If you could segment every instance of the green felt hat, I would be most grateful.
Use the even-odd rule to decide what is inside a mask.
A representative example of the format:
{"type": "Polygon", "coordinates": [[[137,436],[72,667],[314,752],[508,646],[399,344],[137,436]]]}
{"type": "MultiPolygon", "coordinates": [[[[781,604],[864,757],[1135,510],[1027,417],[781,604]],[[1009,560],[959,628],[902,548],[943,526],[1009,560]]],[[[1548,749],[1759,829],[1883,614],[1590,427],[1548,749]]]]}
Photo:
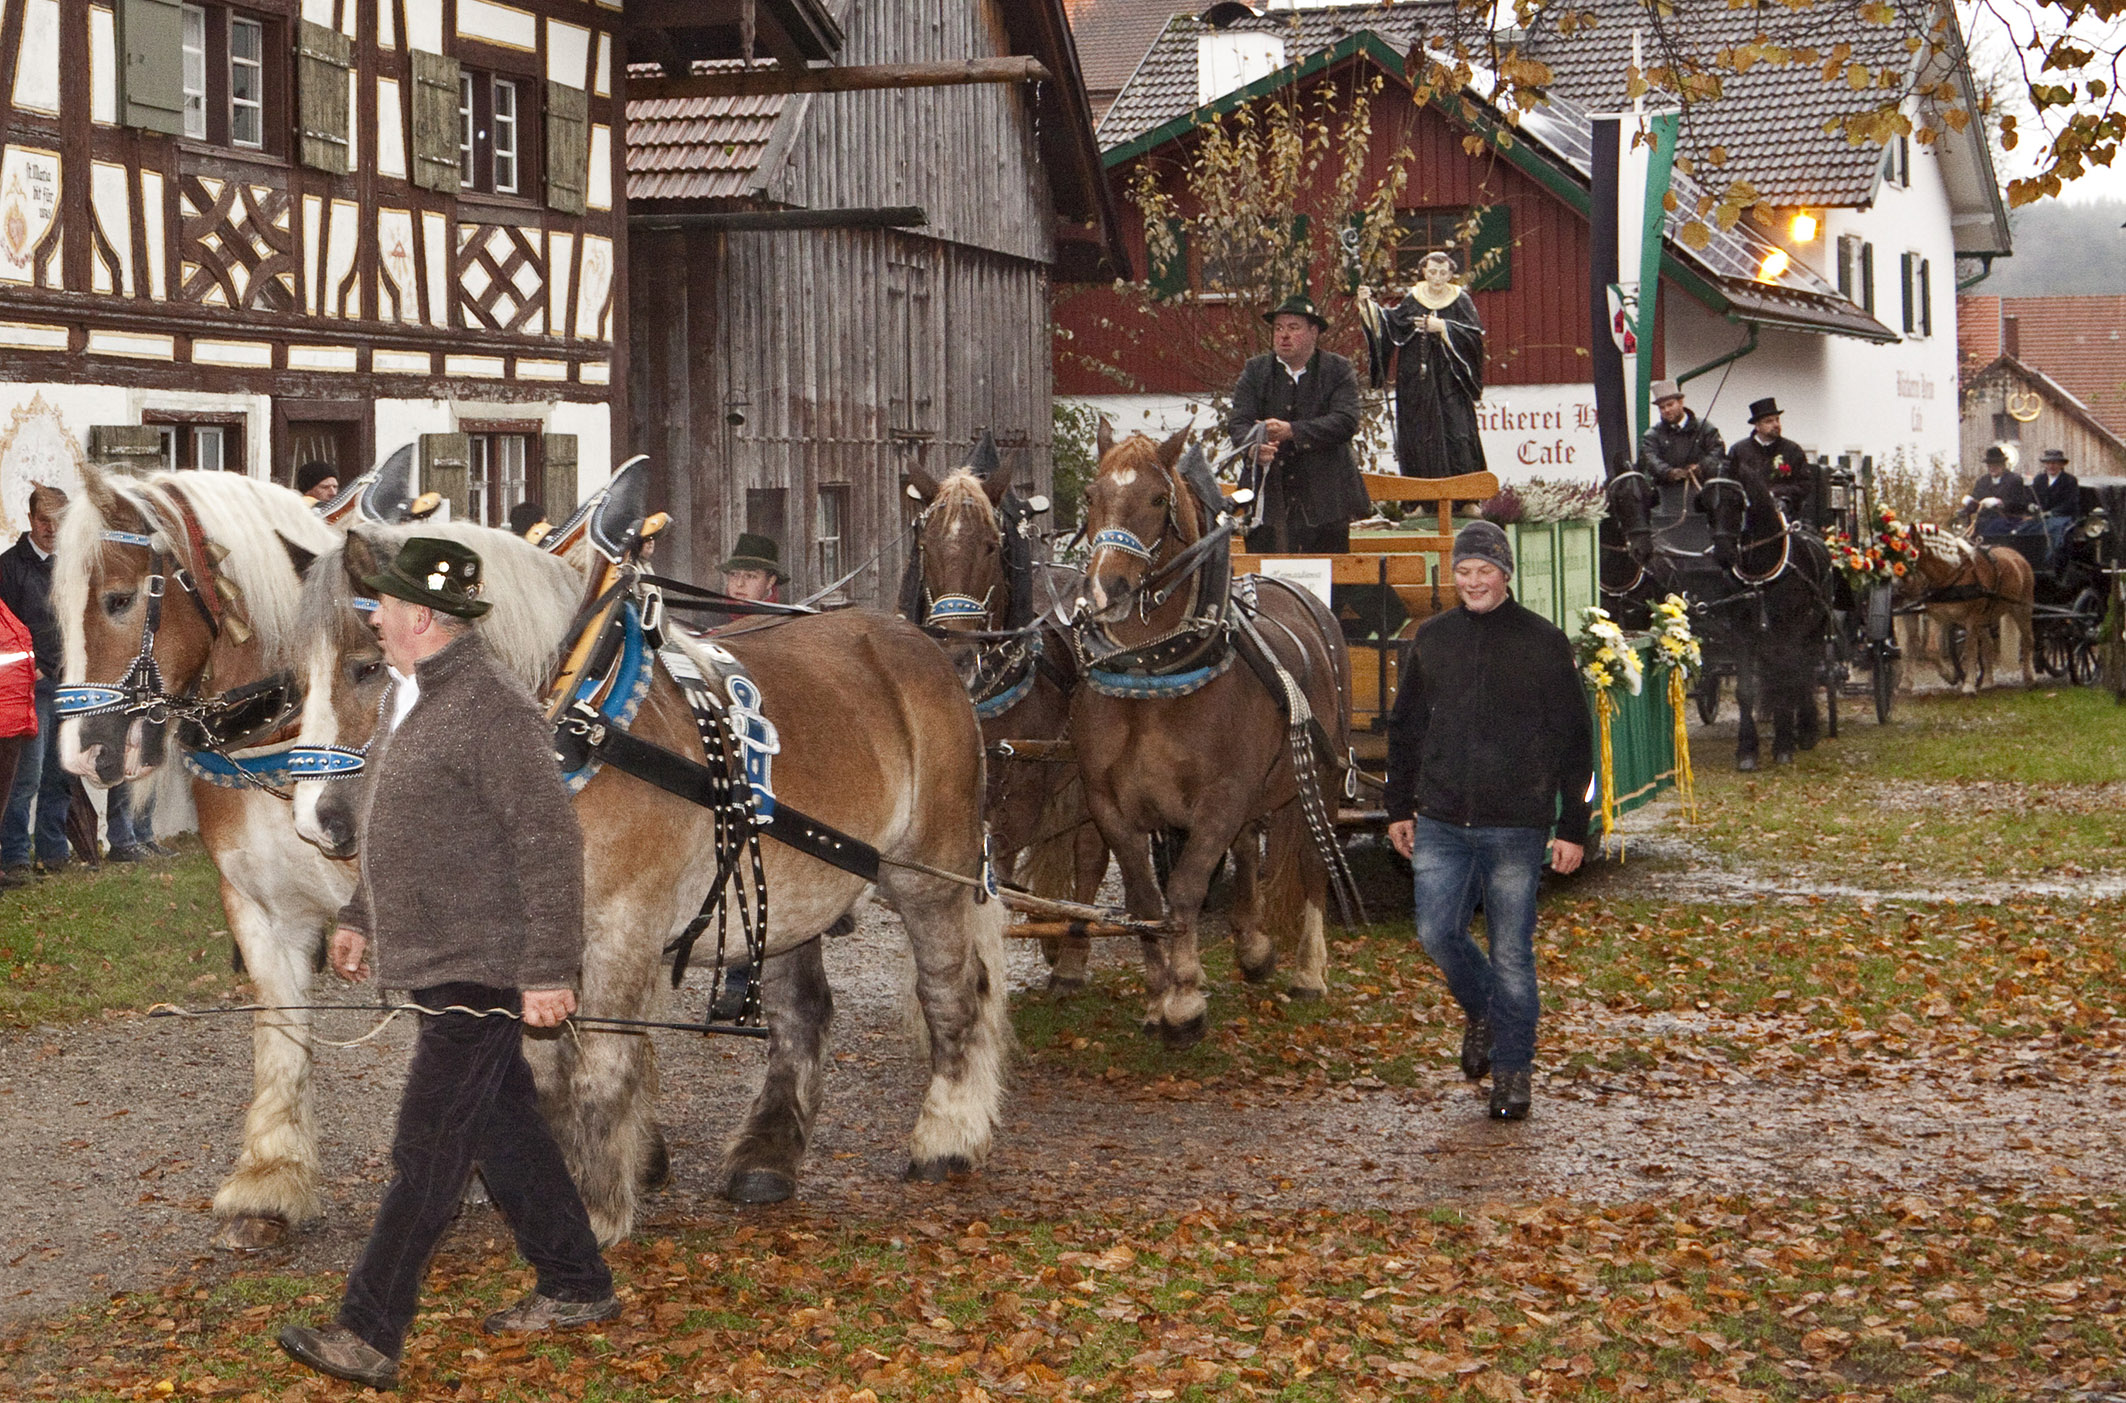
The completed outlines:
{"type": "Polygon", "coordinates": [[[455,541],[430,537],[407,538],[392,562],[377,574],[362,577],[369,589],[459,617],[478,618],[491,608],[490,602],[480,599],[482,564],[476,552],[455,541]]]}
{"type": "Polygon", "coordinates": [[[788,576],[779,563],[779,546],[771,536],[754,533],[741,533],[730,557],[719,567],[721,571],[758,570],[769,572],[779,580],[788,580],[788,576]]]}
{"type": "Polygon", "coordinates": [[[1301,293],[1289,297],[1276,307],[1263,314],[1262,321],[1273,326],[1277,316],[1288,314],[1301,316],[1314,324],[1318,330],[1327,331],[1329,324],[1310,298],[1301,293]]]}

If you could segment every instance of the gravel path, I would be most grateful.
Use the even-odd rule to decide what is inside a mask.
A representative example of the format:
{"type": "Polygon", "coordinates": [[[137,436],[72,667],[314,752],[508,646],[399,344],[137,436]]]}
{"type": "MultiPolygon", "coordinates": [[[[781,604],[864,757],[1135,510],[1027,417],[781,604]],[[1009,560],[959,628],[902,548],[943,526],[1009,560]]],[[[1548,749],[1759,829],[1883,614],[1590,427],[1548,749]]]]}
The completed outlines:
{"type": "MultiPolygon", "coordinates": [[[[1567,1195],[1613,1200],[1700,1190],[1784,1193],[2052,1189],[2114,1195],[2126,1189],[2126,1065],[2098,1058],[2058,1069],[2035,1057],[2012,1084],[1885,1066],[1874,1076],[1760,1080],[1729,1071],[1659,1071],[1618,1084],[1538,1080],[1536,1117],[1518,1126],[1487,1122],[1481,1093],[1447,1070],[1414,1090],[1346,1087],[1313,1093],[1152,1083],[1117,1088],[1022,1065],[993,1161],[981,1175],[944,1188],[901,1185],[905,1138],[926,1077],[896,1013],[900,933],[894,917],[873,906],[855,934],[830,943],[827,958],[839,1005],[834,1068],[799,1199],[808,1206],[853,1214],[946,1204],[974,1212],[1062,1213],[1134,1206],[1160,1212],[1198,1206],[1409,1208],[1441,1202],[1567,1195]]],[[[249,1039],[231,1022],[115,1019],[0,1038],[0,1112],[14,1123],[0,1153],[0,1328],[106,1293],[149,1286],[210,1257],[208,1199],[234,1157],[249,1083],[249,1039]]],[[[401,1024],[362,1048],[321,1051],[316,1073],[329,1211],[325,1225],[250,1261],[297,1269],[342,1269],[351,1261],[383,1185],[392,1119],[412,1030],[401,1024]]],[[[647,1206],[649,1226],[775,1211],[734,1209],[715,1195],[717,1151],[750,1098],[762,1057],[755,1045],[662,1035],[664,1118],[674,1158],[674,1184],[647,1206]]],[[[1042,978],[1037,952],[1015,942],[1014,988],[1042,978]]],[[[332,1036],[366,1032],[368,1019],[336,1013],[332,1036]]],[[[1108,942],[1103,962],[1134,954],[1108,942]]]]}

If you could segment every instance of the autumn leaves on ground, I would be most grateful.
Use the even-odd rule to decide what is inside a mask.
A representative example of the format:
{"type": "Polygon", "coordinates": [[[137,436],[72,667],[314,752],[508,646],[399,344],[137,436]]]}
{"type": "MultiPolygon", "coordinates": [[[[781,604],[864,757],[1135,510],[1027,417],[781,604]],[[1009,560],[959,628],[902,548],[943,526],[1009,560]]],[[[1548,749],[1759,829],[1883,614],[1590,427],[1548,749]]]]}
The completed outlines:
{"type": "MultiPolygon", "coordinates": [[[[2071,1146],[2017,1173],[2018,1142],[1990,1145],[1981,1170],[1955,1108],[2037,1094],[2116,1121],[2122,1106],[2122,958],[2126,726],[2105,697],[2069,692],[1909,702],[1892,728],[1857,723],[1786,771],[1735,776],[1716,737],[1699,743],[1702,823],[1646,817],[1630,856],[1548,896],[1541,933],[1547,1004],[1532,1139],[1650,1103],[1734,1135],[1732,1105],[1837,1105],[1861,1092],[1943,1108],[1907,1183],[1827,1172],[1815,1185],[1685,1182],[1648,1157],[1569,1191],[1513,1192],[1513,1158],[1492,1154],[1481,1192],[1388,1211],[1366,1204],[1187,1212],[981,1203],[950,1186],[875,1196],[892,1210],[835,1218],[807,1205],[706,1222],[664,1217],[613,1256],[629,1310],[599,1333],[525,1346],[479,1335],[479,1314],[530,1283],[491,1214],[470,1212],[440,1258],[404,1366],[407,1396],[518,1399],[1390,1398],[2096,1400],[2126,1392],[2126,1224],[2117,1165],[2074,1174],[2071,1146]]],[[[1338,941],[1328,1002],[1294,1006],[1236,989],[1223,948],[1210,957],[1221,992],[1212,1037],[1179,1059],[1138,1038],[1136,980],[1113,964],[1075,1001],[1018,1000],[1022,1096],[1109,1095],[1116,1122],[1189,1106],[1247,1154],[1265,1106],[1426,1106],[1483,1126],[1452,1065],[1456,1018],[1400,919],[1338,941]]],[[[329,1311],[340,1281],[238,1263],[157,1292],[99,1302],[9,1345],[12,1392],[30,1396],[340,1398],[357,1391],[289,1367],[269,1342],[283,1316],[329,1311]]],[[[1828,1165],[1864,1126],[1811,1121],[1828,1165]]],[[[1157,1171],[1183,1178],[1199,1167],[1177,1153],[1157,1171]]],[[[1379,1156],[1422,1151],[1386,1133],[1379,1156]]]]}

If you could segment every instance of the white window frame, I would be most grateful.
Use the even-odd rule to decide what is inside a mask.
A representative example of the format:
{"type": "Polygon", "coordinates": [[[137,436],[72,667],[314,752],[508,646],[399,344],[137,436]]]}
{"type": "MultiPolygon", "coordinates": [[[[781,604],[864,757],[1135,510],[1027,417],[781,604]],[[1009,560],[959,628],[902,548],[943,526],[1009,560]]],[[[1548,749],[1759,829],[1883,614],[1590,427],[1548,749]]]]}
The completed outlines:
{"type": "Polygon", "coordinates": [[[519,83],[514,79],[498,77],[491,79],[491,166],[494,192],[515,195],[520,189],[519,121],[521,90],[519,83]],[[504,97],[507,92],[506,115],[504,97]]]}
{"type": "Polygon", "coordinates": [[[206,11],[201,6],[185,5],[181,7],[181,55],[182,119],[183,133],[186,138],[204,141],[207,137],[206,108],[208,93],[206,34],[206,11]]]}
{"type": "Polygon", "coordinates": [[[196,425],[192,427],[194,467],[199,470],[220,471],[225,470],[227,437],[225,427],[218,425],[196,425]]]}
{"type": "Polygon", "coordinates": [[[460,129],[459,156],[461,186],[468,190],[476,189],[474,79],[472,74],[461,71],[458,109],[460,129]]]}
{"type": "Polygon", "coordinates": [[[228,17],[229,140],[231,146],[249,149],[263,149],[265,142],[264,102],[266,93],[265,47],[265,25],[259,20],[232,13],[228,17]],[[239,53],[238,35],[244,31],[252,35],[253,49],[249,57],[239,53]],[[250,74],[253,96],[249,98],[240,96],[239,72],[250,74]],[[242,136],[243,120],[247,116],[252,124],[252,136],[242,136]]]}
{"type": "Polygon", "coordinates": [[[821,585],[835,582],[844,574],[848,525],[847,516],[852,494],[849,483],[820,484],[817,490],[815,514],[815,552],[821,585]]]}

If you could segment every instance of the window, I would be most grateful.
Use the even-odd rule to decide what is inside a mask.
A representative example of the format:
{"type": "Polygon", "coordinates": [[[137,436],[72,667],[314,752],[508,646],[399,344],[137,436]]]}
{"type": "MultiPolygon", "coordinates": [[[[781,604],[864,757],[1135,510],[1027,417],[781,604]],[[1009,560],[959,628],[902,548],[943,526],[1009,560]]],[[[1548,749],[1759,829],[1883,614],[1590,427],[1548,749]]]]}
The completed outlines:
{"type": "Polygon", "coordinates": [[[144,416],[160,437],[160,459],[156,465],[165,470],[246,471],[243,449],[243,424],[241,420],[210,422],[189,420],[157,422],[155,416],[144,416]]]}
{"type": "Polygon", "coordinates": [[[1996,441],[2019,442],[2021,423],[2012,416],[2004,412],[1997,412],[1992,415],[1993,425],[1992,437],[1996,441]]]}
{"type": "Polygon", "coordinates": [[[847,570],[845,562],[845,547],[850,488],[846,485],[827,485],[819,488],[815,536],[818,570],[817,583],[822,587],[840,580],[847,570]]]}
{"type": "Polygon", "coordinates": [[[510,510],[528,498],[532,434],[507,432],[474,432],[469,434],[469,469],[468,494],[471,517],[481,525],[506,527],[510,510]]]}
{"type": "Polygon", "coordinates": [[[1836,245],[1836,282],[1839,292],[1850,300],[1858,302],[1857,288],[1860,239],[1853,235],[1843,235],[1838,238],[1836,245]]]}
{"type": "Polygon", "coordinates": [[[188,138],[203,140],[207,137],[207,79],[206,14],[200,7],[187,5],[182,10],[182,55],[183,133],[188,138]]]}
{"type": "Polygon", "coordinates": [[[183,134],[190,139],[251,150],[272,150],[279,144],[275,118],[287,67],[280,55],[279,29],[274,21],[219,5],[183,5],[179,31],[179,80],[182,96],[181,123],[183,134]]]}
{"type": "Polygon", "coordinates": [[[1885,184],[1899,188],[1908,188],[1910,184],[1910,141],[1908,136],[1899,136],[1886,146],[1882,169],[1885,184]]]}
{"type": "Polygon", "coordinates": [[[459,169],[461,190],[513,195],[532,193],[532,145],[536,100],[526,101],[532,85],[526,80],[461,69],[458,81],[459,169]]]}
{"type": "Polygon", "coordinates": [[[1932,335],[1930,262],[1915,251],[1902,254],[1900,267],[1902,288],[1903,330],[1907,336],[1924,339],[1932,335]]]}
{"type": "Polygon", "coordinates": [[[1504,203],[1485,206],[1412,209],[1398,212],[1399,229],[1393,256],[1394,280],[1399,287],[1421,280],[1425,254],[1443,249],[1453,256],[1458,266],[1456,277],[1472,290],[1505,290],[1511,287],[1510,210],[1504,203]]]}

